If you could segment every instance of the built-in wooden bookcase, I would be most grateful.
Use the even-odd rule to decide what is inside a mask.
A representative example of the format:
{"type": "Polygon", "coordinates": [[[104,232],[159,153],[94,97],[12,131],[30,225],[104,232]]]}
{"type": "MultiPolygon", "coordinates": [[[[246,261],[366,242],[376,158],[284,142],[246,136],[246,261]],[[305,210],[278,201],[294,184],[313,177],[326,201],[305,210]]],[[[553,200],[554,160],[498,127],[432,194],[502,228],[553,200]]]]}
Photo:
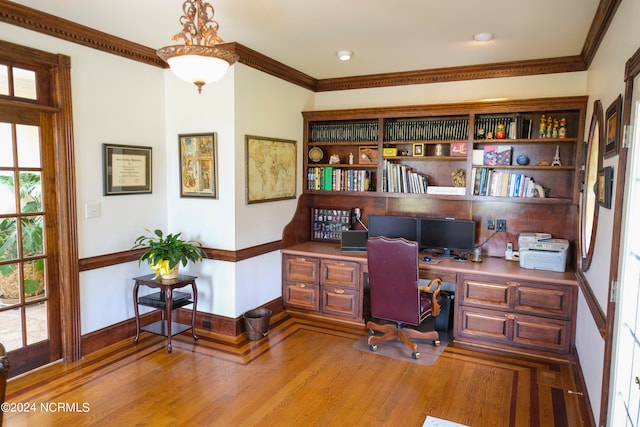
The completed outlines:
{"type": "MultiPolygon", "coordinates": [[[[369,215],[400,215],[472,219],[476,221],[476,244],[482,244],[483,256],[503,256],[507,243],[512,243],[516,248],[520,232],[541,231],[573,242],[572,254],[578,254],[578,206],[580,190],[580,175],[587,97],[563,97],[506,101],[318,111],[303,112],[304,124],[304,189],[294,216],[283,232],[283,247],[313,240],[311,211],[315,208],[346,210],[357,207],[361,210],[363,224],[367,224],[369,215]],[[518,174],[532,179],[546,197],[512,197],[475,194],[474,174],[484,169],[504,174],[518,174]],[[388,191],[385,165],[391,164],[428,176],[429,194],[396,193],[388,191]],[[366,188],[355,191],[317,189],[312,176],[327,166],[348,176],[358,172],[369,177],[366,188]],[[491,146],[508,147],[511,157],[510,164],[490,166],[473,157],[491,146]],[[506,219],[508,232],[496,234],[486,226],[489,219],[506,219]],[[551,138],[540,134],[540,121],[543,114],[552,117],[551,138]],[[553,119],[565,119],[564,138],[553,137],[553,119]],[[466,182],[462,190],[453,188],[453,172],[464,172],[466,182]],[[506,125],[504,138],[496,138],[497,123],[506,125]],[[525,165],[518,164],[517,158],[525,154],[530,161],[525,165]],[[557,148],[562,166],[552,166],[557,148]],[[328,164],[332,155],[337,156],[339,164],[328,164]],[[385,148],[397,151],[384,155],[385,148]],[[349,164],[349,154],[354,156],[353,165],[349,164]],[[484,135],[477,133],[480,126],[484,131],[484,135]],[[489,131],[493,139],[487,139],[489,131]]],[[[352,227],[361,228],[356,222],[352,227]]]]}
{"type": "Polygon", "coordinates": [[[586,97],[571,97],[476,103],[304,112],[305,172],[305,193],[318,194],[323,192],[392,197],[414,197],[451,198],[463,200],[502,199],[508,198],[510,202],[576,204],[578,199],[579,172],[586,103],[586,97]],[[493,184],[493,191],[479,192],[478,182],[483,171],[491,174],[493,182],[485,178],[487,185],[493,184]],[[490,157],[492,150],[508,155],[508,161],[501,157],[498,164],[487,165],[483,153],[490,157]],[[464,176],[463,188],[454,188],[460,185],[460,176],[464,176]],[[544,115],[544,126],[541,131],[540,121],[544,115]],[[519,183],[518,191],[512,190],[519,183]],[[428,186],[422,184],[426,179],[428,186]]]}

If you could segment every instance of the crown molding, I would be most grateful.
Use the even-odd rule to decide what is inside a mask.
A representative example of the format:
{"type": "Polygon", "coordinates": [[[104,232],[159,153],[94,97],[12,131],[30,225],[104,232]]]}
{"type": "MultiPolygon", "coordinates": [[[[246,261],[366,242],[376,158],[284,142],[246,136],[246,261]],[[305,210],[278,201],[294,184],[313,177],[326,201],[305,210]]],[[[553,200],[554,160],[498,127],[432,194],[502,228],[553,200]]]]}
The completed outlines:
{"type": "Polygon", "coordinates": [[[155,50],[145,46],[117,37],[105,33],[50,14],[6,0],[0,0],[0,21],[64,40],[137,61],[163,68],[168,68],[167,64],[157,55],[155,50]]]}
{"type": "Polygon", "coordinates": [[[622,0],[600,0],[597,10],[588,33],[582,50],[581,55],[584,60],[585,64],[589,67],[606,32],[622,0]]]}
{"type": "MultiPolygon", "coordinates": [[[[433,69],[324,79],[316,79],[238,43],[226,43],[220,46],[238,54],[240,63],[314,92],[319,92],[447,82],[582,71],[587,69],[619,5],[622,0],[601,0],[584,45],[581,55],[562,57],[433,69]]],[[[6,0],[0,0],[0,21],[126,58],[161,68],[168,68],[167,64],[157,56],[156,50],[13,2],[6,0]]]]}
{"type": "Polygon", "coordinates": [[[234,52],[239,55],[239,62],[250,67],[310,90],[315,91],[318,80],[310,76],[260,53],[241,44],[234,42],[221,45],[234,52]]]}
{"type": "Polygon", "coordinates": [[[319,80],[316,88],[316,92],[356,89],[391,86],[410,85],[495,78],[582,71],[586,70],[586,65],[580,56],[565,57],[534,60],[528,60],[444,68],[392,73],[325,79],[319,80]]]}

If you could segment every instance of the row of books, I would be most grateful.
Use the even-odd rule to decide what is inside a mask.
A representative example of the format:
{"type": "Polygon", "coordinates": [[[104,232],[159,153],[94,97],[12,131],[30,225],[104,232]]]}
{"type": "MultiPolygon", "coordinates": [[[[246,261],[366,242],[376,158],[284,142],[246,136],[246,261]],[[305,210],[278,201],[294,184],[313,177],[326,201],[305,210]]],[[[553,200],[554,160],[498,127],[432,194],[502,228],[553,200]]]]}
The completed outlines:
{"type": "Polygon", "coordinates": [[[309,190],[342,191],[369,191],[374,181],[374,172],[367,170],[362,170],[335,168],[328,166],[323,167],[309,167],[307,179],[309,190]]]}
{"type": "Polygon", "coordinates": [[[505,139],[528,139],[532,138],[532,124],[531,119],[528,119],[516,114],[517,115],[505,116],[481,117],[476,117],[474,124],[474,139],[483,139],[488,138],[490,132],[495,140],[498,126],[500,124],[504,125],[505,139]]]}
{"type": "Polygon", "coordinates": [[[344,123],[312,123],[310,127],[310,140],[313,142],[347,142],[374,141],[378,141],[378,122],[344,123]]]}
{"type": "Polygon", "coordinates": [[[426,194],[428,185],[428,175],[420,173],[405,165],[393,163],[384,159],[383,172],[383,191],[387,192],[402,193],[426,194]]]}
{"type": "Polygon", "coordinates": [[[385,126],[385,141],[410,141],[433,140],[466,140],[468,135],[469,123],[469,119],[452,119],[450,120],[426,120],[404,121],[388,122],[385,126]]]}
{"type": "Polygon", "coordinates": [[[473,194],[481,196],[510,197],[535,197],[535,182],[532,178],[519,173],[495,170],[488,168],[478,168],[474,167],[472,170],[473,194]]]}

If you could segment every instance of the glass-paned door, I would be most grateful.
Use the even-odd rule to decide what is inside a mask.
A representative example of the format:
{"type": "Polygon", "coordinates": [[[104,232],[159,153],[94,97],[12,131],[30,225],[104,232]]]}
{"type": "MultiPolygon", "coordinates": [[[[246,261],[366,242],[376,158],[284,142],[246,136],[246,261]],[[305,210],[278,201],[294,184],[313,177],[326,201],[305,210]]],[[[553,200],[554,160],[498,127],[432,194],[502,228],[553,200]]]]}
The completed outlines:
{"type": "Polygon", "coordinates": [[[48,348],[49,332],[47,265],[45,230],[48,218],[45,208],[44,174],[40,122],[40,113],[23,113],[13,116],[0,109],[0,340],[8,351],[24,350],[35,345],[48,348]]]}

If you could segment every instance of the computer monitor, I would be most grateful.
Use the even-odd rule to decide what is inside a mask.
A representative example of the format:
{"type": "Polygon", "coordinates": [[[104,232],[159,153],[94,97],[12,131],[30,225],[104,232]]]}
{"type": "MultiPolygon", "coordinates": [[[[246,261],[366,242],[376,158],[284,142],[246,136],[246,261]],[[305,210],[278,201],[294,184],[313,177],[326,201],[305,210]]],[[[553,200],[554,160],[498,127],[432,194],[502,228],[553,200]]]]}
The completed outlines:
{"type": "Polygon", "coordinates": [[[369,237],[383,236],[390,238],[403,238],[412,241],[418,241],[418,234],[417,219],[413,217],[397,216],[387,215],[368,215],[368,225],[369,237]]]}
{"type": "Polygon", "coordinates": [[[475,229],[476,223],[472,220],[467,220],[443,218],[419,218],[419,244],[421,250],[428,249],[434,249],[442,251],[441,257],[452,257],[451,251],[456,251],[473,252],[475,244],[475,229]]]}

